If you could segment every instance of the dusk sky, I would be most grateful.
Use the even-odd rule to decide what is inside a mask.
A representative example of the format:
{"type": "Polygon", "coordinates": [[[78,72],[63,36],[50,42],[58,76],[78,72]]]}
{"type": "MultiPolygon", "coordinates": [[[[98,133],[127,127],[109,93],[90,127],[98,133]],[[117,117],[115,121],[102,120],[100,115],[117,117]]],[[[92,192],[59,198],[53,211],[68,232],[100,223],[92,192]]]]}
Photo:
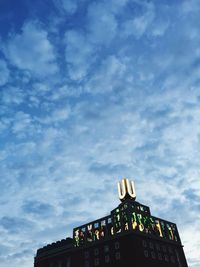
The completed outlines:
{"type": "Polygon", "coordinates": [[[72,228],[106,215],[119,204],[117,193],[117,181],[125,177],[135,181],[138,202],[150,206],[153,215],[177,223],[189,267],[200,267],[200,0],[181,1],[177,0],[98,0],[0,0],[0,267],[32,267],[37,248],[72,235],[72,228]]]}

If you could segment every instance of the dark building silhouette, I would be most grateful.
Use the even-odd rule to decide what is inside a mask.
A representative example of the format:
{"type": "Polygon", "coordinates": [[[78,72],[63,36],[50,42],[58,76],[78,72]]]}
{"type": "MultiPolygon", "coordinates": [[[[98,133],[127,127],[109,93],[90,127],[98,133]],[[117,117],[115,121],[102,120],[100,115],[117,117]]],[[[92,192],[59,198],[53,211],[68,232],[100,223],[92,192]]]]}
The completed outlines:
{"type": "Polygon", "coordinates": [[[73,229],[73,238],[64,239],[48,245],[42,248],[38,249],[34,263],[34,267],[125,267],[188,267],[176,225],[174,223],[158,218],[151,215],[149,207],[141,204],[135,200],[136,196],[133,182],[129,182],[128,179],[124,179],[118,185],[119,197],[122,203],[118,207],[111,211],[110,215],[96,220],[73,229]]]}

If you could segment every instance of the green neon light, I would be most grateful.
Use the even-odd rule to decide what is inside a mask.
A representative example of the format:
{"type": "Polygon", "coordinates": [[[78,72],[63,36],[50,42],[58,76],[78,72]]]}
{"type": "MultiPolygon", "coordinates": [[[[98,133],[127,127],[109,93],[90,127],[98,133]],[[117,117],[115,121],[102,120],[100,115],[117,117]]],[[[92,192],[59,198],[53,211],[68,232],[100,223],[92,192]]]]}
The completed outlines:
{"type": "Polygon", "coordinates": [[[139,213],[134,211],[129,214],[129,210],[123,210],[117,209],[113,214],[113,218],[109,217],[108,219],[91,224],[91,223],[85,227],[74,230],[74,242],[76,247],[82,246],[87,243],[97,241],[106,237],[107,236],[111,236],[122,233],[125,231],[135,231],[142,232],[149,235],[153,235],[162,238],[174,241],[178,241],[178,235],[177,230],[175,225],[171,223],[166,223],[159,219],[139,213]]]}

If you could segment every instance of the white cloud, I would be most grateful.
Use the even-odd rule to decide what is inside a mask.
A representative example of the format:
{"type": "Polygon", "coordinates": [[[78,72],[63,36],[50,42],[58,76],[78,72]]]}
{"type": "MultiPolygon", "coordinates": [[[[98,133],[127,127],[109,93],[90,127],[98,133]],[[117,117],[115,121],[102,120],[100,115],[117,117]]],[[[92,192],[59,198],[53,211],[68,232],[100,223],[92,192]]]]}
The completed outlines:
{"type": "Polygon", "coordinates": [[[156,37],[160,37],[164,34],[165,34],[166,31],[169,25],[167,22],[164,22],[164,23],[160,21],[158,22],[156,22],[155,25],[152,30],[152,36],[156,37]]]}
{"type": "Polygon", "coordinates": [[[8,81],[10,72],[5,61],[1,59],[0,62],[0,86],[1,86],[5,85],[8,81]]]}
{"type": "Polygon", "coordinates": [[[191,1],[185,0],[182,4],[180,10],[182,14],[187,15],[188,13],[199,12],[200,7],[199,6],[199,0],[189,0],[191,1]]]}
{"type": "MultiPolygon", "coordinates": [[[[193,104],[197,103],[197,90],[191,97],[186,91],[172,92],[161,93],[153,96],[144,95],[140,98],[137,94],[132,91],[125,97],[119,101],[113,102],[109,99],[102,101],[96,98],[92,103],[89,99],[80,101],[74,108],[73,112],[75,116],[72,124],[64,128],[57,127],[44,130],[39,141],[32,144],[13,145],[12,151],[6,148],[8,154],[12,155],[12,164],[1,166],[1,174],[9,173],[9,177],[23,176],[23,181],[20,181],[20,191],[7,201],[5,210],[9,211],[15,199],[15,212],[19,216],[28,216],[19,209],[24,200],[35,199],[43,203],[48,202],[51,206],[56,207],[54,211],[56,215],[48,218],[48,224],[44,217],[40,219],[32,214],[31,220],[38,225],[31,233],[16,237],[17,242],[23,242],[37,239],[34,250],[46,242],[52,242],[66,236],[66,229],[71,234],[71,228],[66,225],[66,221],[75,226],[82,222],[95,219],[104,215],[118,204],[116,194],[116,182],[122,175],[135,177],[138,194],[138,200],[151,206],[153,215],[173,220],[181,225],[180,232],[186,252],[189,252],[189,234],[192,230],[186,227],[184,232],[182,225],[187,225],[187,219],[185,215],[185,209],[190,207],[190,202],[185,201],[183,193],[187,187],[192,187],[198,183],[198,175],[191,172],[195,168],[191,165],[186,173],[180,173],[179,168],[195,162],[195,157],[198,162],[198,149],[193,156],[190,150],[199,145],[195,138],[200,131],[197,127],[192,136],[187,133],[199,123],[199,110],[185,109],[185,98],[193,104]],[[178,214],[173,208],[174,202],[177,198],[181,203],[178,214]],[[102,209],[102,204],[105,198],[110,200],[102,209]],[[184,124],[185,120],[190,115],[194,119],[184,124]],[[158,146],[147,146],[154,141],[158,141],[158,146]],[[185,159],[181,156],[189,153],[190,157],[185,159]],[[162,127],[162,134],[159,133],[159,126],[165,123],[162,127]],[[90,213],[85,210],[85,206],[90,206],[90,213]],[[183,141],[180,148],[177,144],[179,140],[183,141]],[[191,182],[187,183],[187,176],[192,178],[191,182]],[[26,164],[22,164],[22,158],[26,158],[26,164]],[[98,190],[94,190],[98,181],[98,190]],[[170,138],[176,134],[178,138],[170,138]],[[78,212],[74,212],[74,204],[76,208],[78,212]],[[160,112],[167,108],[166,113],[160,112]],[[173,118],[178,118],[174,123],[173,118]],[[157,157],[153,162],[152,157],[157,157]],[[62,230],[57,226],[62,225],[62,230]],[[101,168],[101,176],[98,175],[101,168]],[[165,174],[168,178],[166,182],[165,174]],[[34,189],[30,191],[30,186],[34,189]]],[[[112,77],[122,68],[116,58],[110,57],[106,63],[111,67],[111,71],[103,65],[106,73],[112,77]]],[[[50,117],[64,119],[67,115],[65,111],[55,109],[50,117]]],[[[24,126],[29,129],[30,118],[21,114],[17,114],[24,126]]],[[[190,261],[196,259],[198,252],[196,248],[190,255],[190,261]]],[[[197,234],[193,243],[197,247],[199,238],[197,234]]],[[[195,215],[191,214],[191,219],[195,215]]],[[[198,227],[194,225],[197,231],[198,227]]]]}
{"type": "Polygon", "coordinates": [[[195,19],[187,20],[187,14],[193,16],[193,11],[183,13],[179,18],[173,16],[176,12],[177,4],[162,9],[169,17],[165,25],[165,19],[159,13],[162,3],[156,6],[156,10],[146,1],[128,1],[112,0],[94,4],[87,1],[81,14],[76,14],[77,2],[65,1],[71,4],[63,11],[64,17],[55,27],[51,37],[56,37],[56,42],[61,41],[61,50],[57,49],[60,59],[64,50],[69,74],[63,69],[64,77],[53,84],[49,81],[49,76],[40,83],[36,81],[31,83],[32,72],[39,78],[38,64],[50,75],[56,67],[54,50],[46,31],[32,23],[25,24],[21,33],[11,34],[6,52],[11,63],[26,71],[17,70],[17,75],[11,82],[12,86],[6,87],[1,93],[2,106],[0,111],[1,119],[0,126],[2,142],[0,173],[0,187],[1,215],[8,217],[7,222],[15,222],[14,217],[32,221],[33,226],[32,231],[10,234],[0,225],[0,243],[8,247],[0,260],[3,267],[13,266],[13,261],[19,266],[31,266],[34,252],[45,243],[52,242],[72,234],[73,227],[106,214],[120,203],[117,199],[116,182],[122,177],[134,177],[139,201],[150,206],[153,215],[177,222],[190,267],[199,267],[199,228],[200,176],[199,167],[200,135],[199,50],[199,28],[195,19]],[[53,216],[30,213],[26,204],[34,200],[37,203],[49,203],[53,216]],[[38,56],[35,46],[36,42],[41,51],[38,56]],[[83,20],[83,26],[76,17],[80,15],[83,20]],[[107,205],[101,206],[107,198],[107,205]],[[29,48],[30,54],[23,48],[29,48]],[[10,218],[10,209],[14,218],[10,218]],[[26,247],[30,252],[25,251],[26,247]]]}
{"type": "Polygon", "coordinates": [[[72,0],[61,0],[63,7],[67,13],[74,14],[76,12],[77,8],[77,2],[72,0]]]}
{"type": "Polygon", "coordinates": [[[28,70],[33,74],[39,77],[43,77],[54,74],[58,71],[58,67],[56,61],[56,57],[53,45],[49,41],[47,32],[40,28],[39,24],[32,22],[28,22],[23,26],[21,35],[20,33],[11,36],[7,42],[4,46],[4,52],[6,56],[10,61],[14,65],[23,70],[28,70]]]}
{"type": "Polygon", "coordinates": [[[22,111],[20,111],[16,113],[12,121],[13,122],[12,125],[11,129],[13,134],[16,135],[17,138],[25,138],[29,136],[33,136],[37,133],[38,135],[40,131],[40,129],[39,125],[36,125],[34,120],[31,115],[22,111]]]}
{"type": "Polygon", "coordinates": [[[88,71],[91,67],[92,64],[95,60],[95,49],[88,40],[86,35],[80,32],[72,31],[68,31],[65,36],[66,44],[66,48],[65,52],[66,60],[68,64],[68,69],[70,78],[73,80],[78,80],[82,79],[86,76],[88,71]]]}
{"type": "Polygon", "coordinates": [[[15,117],[15,121],[13,127],[13,132],[16,133],[23,131],[29,124],[30,126],[31,120],[31,118],[29,114],[26,114],[22,112],[18,112],[15,117]]]}
{"type": "Polygon", "coordinates": [[[2,96],[1,99],[2,103],[6,104],[7,105],[18,105],[23,103],[25,98],[25,94],[21,89],[10,86],[10,87],[5,88],[2,92],[2,96]]]}
{"type": "Polygon", "coordinates": [[[70,107],[62,107],[64,108],[56,109],[55,109],[52,111],[50,116],[47,116],[43,118],[39,118],[38,120],[42,123],[46,124],[59,123],[67,120],[69,117],[71,113],[70,107]]]}
{"type": "Polygon", "coordinates": [[[109,92],[120,87],[126,80],[126,65],[117,58],[114,56],[110,56],[104,60],[95,73],[88,82],[85,87],[85,90],[94,93],[102,93],[109,92]]]}
{"type": "Polygon", "coordinates": [[[146,33],[148,29],[151,25],[155,17],[155,14],[154,5],[151,3],[147,5],[145,5],[145,8],[143,14],[139,16],[137,16],[124,22],[124,23],[122,26],[122,35],[125,35],[125,37],[133,35],[134,36],[137,38],[139,38],[144,34],[146,33]]]}
{"type": "Polygon", "coordinates": [[[89,6],[88,12],[88,16],[89,22],[88,28],[90,35],[89,37],[91,42],[96,43],[94,44],[108,45],[113,39],[115,37],[118,25],[117,26],[117,21],[113,13],[109,9],[109,5],[108,5],[104,3],[94,3],[89,6]]]}

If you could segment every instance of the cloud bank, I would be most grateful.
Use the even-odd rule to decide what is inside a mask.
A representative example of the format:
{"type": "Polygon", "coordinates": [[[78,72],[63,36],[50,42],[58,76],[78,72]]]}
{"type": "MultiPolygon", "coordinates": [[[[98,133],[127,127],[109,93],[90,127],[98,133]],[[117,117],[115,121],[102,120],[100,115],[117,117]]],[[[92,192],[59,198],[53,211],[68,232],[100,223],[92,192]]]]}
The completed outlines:
{"type": "Polygon", "coordinates": [[[181,1],[156,3],[152,1],[115,0],[111,1],[69,1],[53,0],[48,2],[30,4],[20,3],[25,7],[20,11],[13,6],[16,16],[11,16],[5,12],[4,21],[7,26],[1,29],[0,78],[0,161],[0,205],[1,209],[0,224],[0,261],[2,267],[11,267],[15,261],[16,267],[28,267],[33,265],[34,254],[39,247],[71,235],[73,227],[108,214],[118,204],[116,182],[123,177],[135,179],[138,201],[151,207],[152,214],[177,223],[189,266],[198,267],[200,263],[199,245],[200,239],[199,215],[200,207],[200,173],[199,169],[200,147],[200,97],[199,80],[200,66],[198,1],[181,1]],[[22,14],[23,10],[29,11],[22,14]]]}

